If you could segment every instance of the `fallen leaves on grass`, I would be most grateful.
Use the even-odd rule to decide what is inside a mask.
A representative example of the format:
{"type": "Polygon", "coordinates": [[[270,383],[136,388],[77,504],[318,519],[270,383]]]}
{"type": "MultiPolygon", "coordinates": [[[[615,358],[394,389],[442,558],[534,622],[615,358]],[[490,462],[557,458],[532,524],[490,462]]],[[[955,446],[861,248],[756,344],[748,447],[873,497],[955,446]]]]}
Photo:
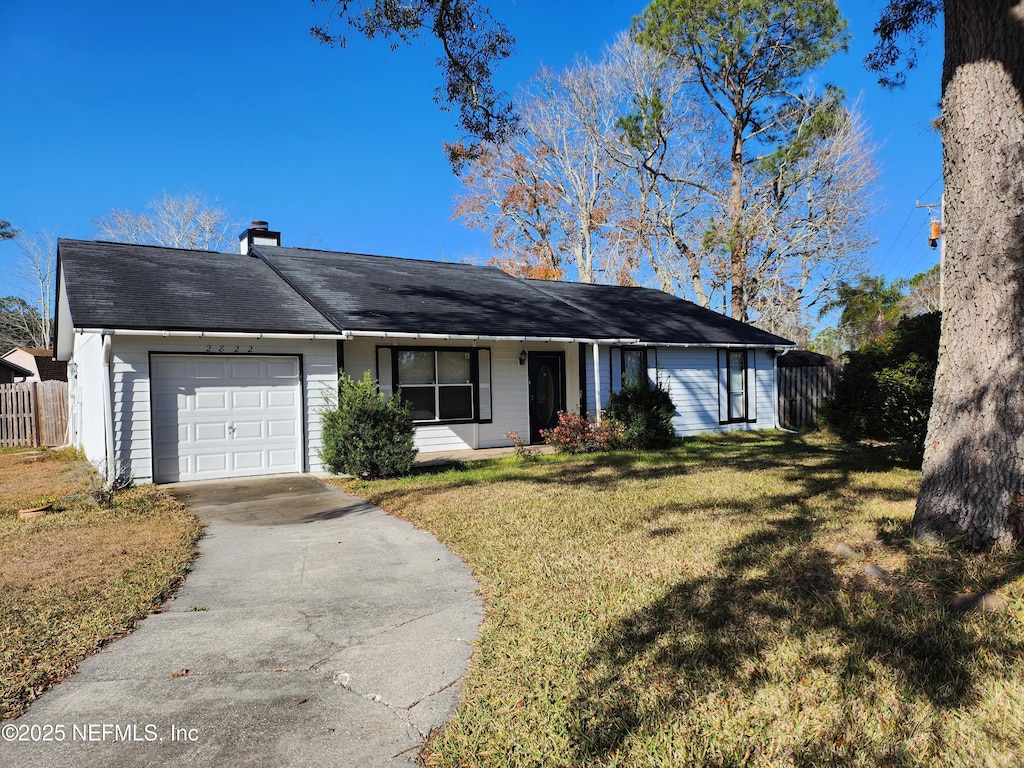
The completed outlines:
{"type": "Polygon", "coordinates": [[[0,516],[0,718],[16,717],[42,690],[66,677],[84,657],[132,629],[136,621],[154,609],[175,590],[195,557],[201,526],[194,516],[176,501],[152,485],[120,492],[109,511],[86,505],[26,521],[13,516],[0,516]]]}

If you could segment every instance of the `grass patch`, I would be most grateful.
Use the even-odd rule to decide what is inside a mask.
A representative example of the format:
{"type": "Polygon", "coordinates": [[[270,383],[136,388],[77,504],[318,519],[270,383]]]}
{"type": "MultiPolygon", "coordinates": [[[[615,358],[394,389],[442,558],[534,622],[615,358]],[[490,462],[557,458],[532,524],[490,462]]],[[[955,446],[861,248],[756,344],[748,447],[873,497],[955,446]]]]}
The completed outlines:
{"type": "Polygon", "coordinates": [[[1019,552],[980,558],[909,543],[906,538],[920,476],[873,449],[851,449],[826,437],[749,433],[694,439],[663,453],[544,458],[533,462],[507,460],[393,481],[341,483],[348,489],[431,531],[471,565],[486,597],[486,614],[459,710],[430,745],[430,765],[537,766],[807,766],[1016,765],[1024,749],[1024,558],[1019,552]],[[996,614],[952,615],[941,600],[952,591],[998,589],[1010,607],[996,614]],[[875,563],[893,574],[890,580],[873,579],[864,568],[875,563]],[[843,542],[863,557],[854,561],[832,554],[843,542]]]}
{"type": "MultiPolygon", "coordinates": [[[[0,448],[0,517],[16,512],[20,509],[29,509],[64,500],[69,497],[88,493],[92,468],[76,448],[55,449],[41,448],[32,450],[0,448]]],[[[69,505],[77,504],[78,499],[69,498],[65,501],[69,505]]]]}
{"type": "MultiPolygon", "coordinates": [[[[13,486],[3,485],[0,497],[3,512],[29,506],[25,499],[50,500],[67,496],[60,512],[22,521],[16,514],[0,514],[0,719],[16,717],[41,691],[69,675],[79,661],[111,640],[130,632],[137,620],[153,610],[175,589],[195,556],[201,525],[182,505],[151,485],[118,493],[112,509],[101,509],[91,503],[86,493],[90,471],[87,464],[74,452],[45,452],[43,460],[21,455],[28,477],[13,486]],[[48,466],[53,485],[47,487],[39,466],[48,466]]],[[[0,453],[0,471],[6,471],[17,459],[17,453],[0,453]]]]}

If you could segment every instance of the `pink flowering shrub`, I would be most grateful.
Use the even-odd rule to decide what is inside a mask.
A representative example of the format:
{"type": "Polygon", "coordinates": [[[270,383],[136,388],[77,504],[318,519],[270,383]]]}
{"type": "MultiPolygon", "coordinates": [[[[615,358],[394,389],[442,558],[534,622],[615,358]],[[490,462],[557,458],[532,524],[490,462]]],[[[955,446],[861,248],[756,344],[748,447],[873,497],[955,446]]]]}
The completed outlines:
{"type": "Polygon", "coordinates": [[[621,423],[613,419],[604,419],[599,423],[592,422],[580,414],[560,411],[558,425],[550,430],[541,430],[541,435],[546,444],[554,446],[557,451],[567,453],[581,453],[612,450],[621,446],[624,438],[624,429],[621,423]]]}
{"type": "Polygon", "coordinates": [[[526,445],[517,432],[513,431],[507,431],[504,436],[512,442],[514,447],[514,455],[519,458],[532,458],[532,455],[526,445]]]}

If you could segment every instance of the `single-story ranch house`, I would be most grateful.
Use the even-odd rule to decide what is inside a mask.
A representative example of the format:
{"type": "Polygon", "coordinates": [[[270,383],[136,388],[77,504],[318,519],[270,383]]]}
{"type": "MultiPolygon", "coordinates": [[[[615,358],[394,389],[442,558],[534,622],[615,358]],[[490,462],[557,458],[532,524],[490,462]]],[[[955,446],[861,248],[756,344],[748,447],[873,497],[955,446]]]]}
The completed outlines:
{"type": "Polygon", "coordinates": [[[623,382],[645,376],[666,386],[677,408],[673,426],[679,436],[720,430],[773,428],[777,425],[776,355],[794,346],[789,341],[656,290],[521,279],[489,267],[281,247],[279,233],[256,221],[241,235],[239,254],[62,239],[57,251],[56,358],[68,361],[72,442],[112,476],[129,471],[136,482],[166,482],[320,470],[321,412],[343,372],[357,379],[369,370],[383,391],[398,391],[410,402],[416,425],[415,445],[422,452],[507,446],[509,431],[537,443],[540,430],[555,425],[560,409],[597,414],[623,382]]]}

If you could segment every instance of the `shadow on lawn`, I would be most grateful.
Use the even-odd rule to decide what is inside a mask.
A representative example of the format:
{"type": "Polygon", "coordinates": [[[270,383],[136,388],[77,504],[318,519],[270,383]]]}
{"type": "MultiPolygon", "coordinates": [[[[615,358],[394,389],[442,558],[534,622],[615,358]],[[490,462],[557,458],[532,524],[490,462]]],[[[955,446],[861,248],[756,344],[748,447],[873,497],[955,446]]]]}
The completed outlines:
{"type": "Polygon", "coordinates": [[[577,456],[559,455],[545,456],[536,461],[517,462],[511,457],[474,462],[454,461],[448,464],[417,467],[412,474],[419,477],[435,476],[438,489],[461,488],[484,484],[525,481],[541,485],[580,484],[603,490],[625,481],[665,479],[721,467],[753,472],[783,468],[794,470],[794,478],[804,479],[805,462],[834,464],[840,460],[848,471],[869,472],[886,472],[893,468],[893,460],[888,449],[861,447],[850,449],[834,444],[822,444],[807,440],[803,435],[781,435],[777,433],[737,432],[683,439],[670,449],[644,452],[618,451],[577,456]],[[488,471],[500,466],[501,472],[488,471]]]}
{"type": "MultiPolygon", "coordinates": [[[[972,619],[950,615],[938,601],[899,591],[852,590],[841,583],[834,556],[812,542],[824,520],[815,517],[808,500],[823,493],[839,499],[852,471],[864,472],[865,457],[839,456],[815,468],[804,467],[794,478],[794,493],[763,501],[766,509],[793,509],[793,513],[766,517],[764,525],[720,553],[715,569],[707,575],[678,582],[658,599],[613,624],[587,656],[579,677],[572,736],[579,764],[595,764],[615,756],[634,735],[663,732],[673,718],[700,704],[706,696],[726,692],[746,700],[767,685],[800,686],[777,666],[776,651],[789,641],[806,654],[805,638],[821,632],[839,652],[795,660],[803,676],[817,667],[835,679],[837,728],[842,728],[843,710],[850,706],[871,710],[873,701],[858,701],[875,675],[871,668],[884,667],[897,682],[897,697],[943,709],[969,706],[978,699],[978,657],[984,657],[989,668],[1018,663],[1024,652],[1024,640],[1004,622],[979,631],[972,619]]],[[[970,559],[919,554],[909,570],[938,568],[950,584],[970,580],[970,559]]],[[[832,744],[806,745],[793,758],[797,764],[844,764],[832,744]]],[[[1020,576],[1022,559],[1016,557],[1007,568],[994,570],[985,587],[992,588],[1020,576]]],[[[904,756],[890,751],[876,756],[894,766],[902,763],[904,756]]],[[[671,527],[650,531],[652,536],[672,536],[671,527]]],[[[744,762],[739,755],[723,764],[744,762]]]]}

